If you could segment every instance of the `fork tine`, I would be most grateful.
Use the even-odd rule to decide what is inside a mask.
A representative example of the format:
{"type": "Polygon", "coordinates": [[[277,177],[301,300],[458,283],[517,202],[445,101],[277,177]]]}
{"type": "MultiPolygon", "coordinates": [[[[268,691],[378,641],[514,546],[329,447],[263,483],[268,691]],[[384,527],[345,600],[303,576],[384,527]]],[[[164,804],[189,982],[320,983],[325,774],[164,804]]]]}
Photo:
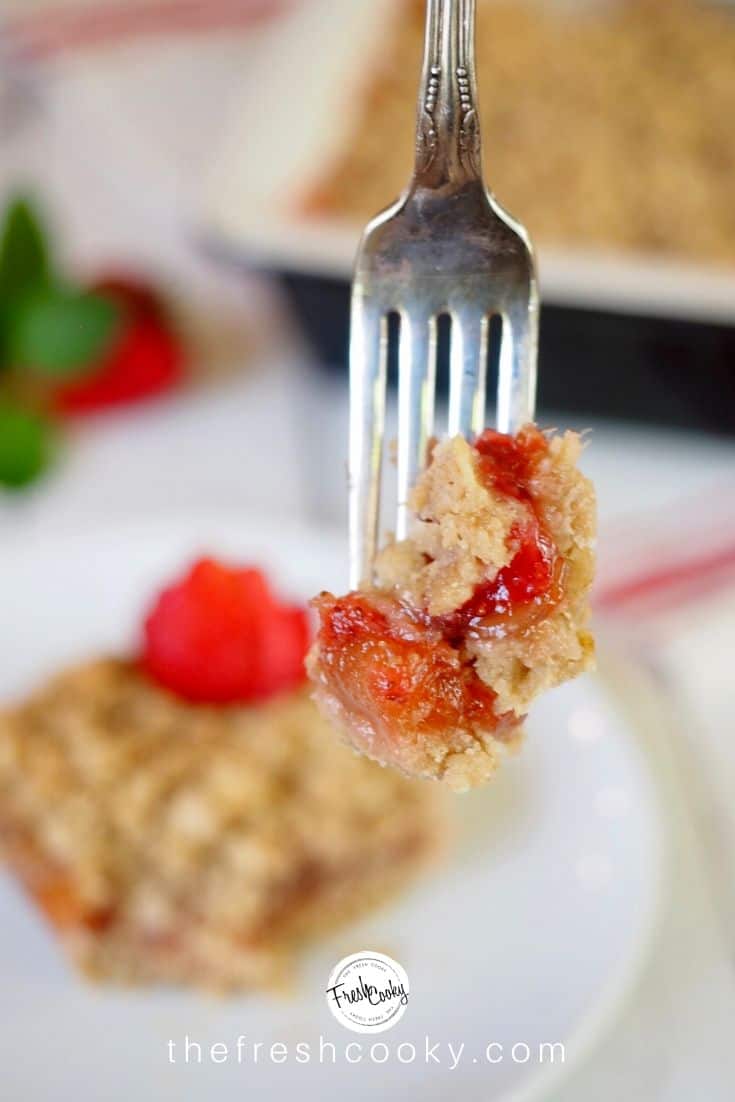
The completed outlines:
{"type": "Polygon", "coordinates": [[[450,437],[460,434],[469,437],[476,435],[484,428],[489,322],[488,317],[463,312],[452,314],[448,432],[450,437]]]}
{"type": "Polygon", "coordinates": [[[435,395],[437,327],[436,318],[402,313],[401,320],[399,351],[398,397],[398,434],[397,479],[398,508],[396,524],[396,538],[400,540],[406,538],[409,512],[407,501],[419,472],[425,464],[428,442],[433,430],[435,395]]]}
{"type": "Polygon", "coordinates": [[[388,344],[388,312],[397,310],[401,316],[399,359],[399,431],[397,535],[406,536],[409,491],[426,459],[426,446],[433,427],[437,310],[449,309],[452,319],[448,433],[472,438],[484,428],[490,315],[501,312],[505,321],[498,386],[498,426],[507,432],[533,417],[538,302],[533,253],[525,230],[493,200],[483,181],[475,66],[474,30],[476,0],[428,0],[424,66],[419,99],[414,176],[400,199],[369,222],[364,232],[355,267],[350,354],[350,453],[349,466],[350,586],[371,585],[379,528],[388,344]]]}
{"type": "Polygon", "coordinates": [[[530,298],[526,303],[520,302],[503,316],[503,328],[500,350],[497,396],[497,430],[506,433],[515,433],[525,424],[535,420],[537,369],[538,321],[538,299],[532,287],[530,298]]]}
{"type": "Polygon", "coordinates": [[[373,305],[368,306],[359,295],[353,299],[350,344],[350,425],[349,480],[350,584],[353,589],[365,582],[370,582],[377,540],[384,427],[388,332],[387,318],[373,305]]]}

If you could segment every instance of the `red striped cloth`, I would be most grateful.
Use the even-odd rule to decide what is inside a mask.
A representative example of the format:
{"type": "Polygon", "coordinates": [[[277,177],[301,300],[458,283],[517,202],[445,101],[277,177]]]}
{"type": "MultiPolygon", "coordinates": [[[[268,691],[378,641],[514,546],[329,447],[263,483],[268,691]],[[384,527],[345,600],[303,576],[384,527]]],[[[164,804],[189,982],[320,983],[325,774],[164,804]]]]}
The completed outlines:
{"type": "Polygon", "coordinates": [[[735,514],[727,506],[731,499],[731,487],[721,486],[695,500],[682,501],[662,514],[631,519],[604,534],[601,543],[599,579],[595,594],[595,606],[601,614],[633,622],[640,622],[681,609],[735,586],[735,514]]]}
{"type": "Polygon", "coordinates": [[[735,543],[697,555],[685,556],[657,567],[649,567],[609,585],[602,584],[596,594],[595,607],[602,612],[639,617],[668,612],[735,584],[735,543]]]}
{"type": "Polygon", "coordinates": [[[8,17],[5,27],[26,53],[35,58],[45,58],[64,52],[109,45],[140,36],[207,33],[222,30],[244,28],[278,15],[293,4],[295,0],[112,0],[104,5],[89,0],[75,0],[60,7],[42,8],[8,17]]]}

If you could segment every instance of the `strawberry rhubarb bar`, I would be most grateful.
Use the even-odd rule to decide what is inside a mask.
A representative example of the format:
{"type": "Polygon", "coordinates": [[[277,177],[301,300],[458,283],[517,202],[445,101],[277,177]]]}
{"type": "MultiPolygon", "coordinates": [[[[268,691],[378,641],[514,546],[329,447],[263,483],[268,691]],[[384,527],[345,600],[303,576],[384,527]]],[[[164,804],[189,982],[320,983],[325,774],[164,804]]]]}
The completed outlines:
{"type": "Polygon", "coordinates": [[[325,592],[314,601],[321,623],[307,664],[323,711],[354,746],[372,758],[414,776],[445,780],[456,791],[483,783],[496,769],[499,752],[517,743],[532,699],[593,665],[594,643],[587,629],[589,592],[594,568],[595,505],[592,484],[577,469],[582,440],[572,432],[551,437],[528,425],[514,437],[487,430],[472,444],[459,437],[437,444],[409,502],[416,517],[410,539],[390,544],[378,555],[374,583],[339,598],[325,592]]]}
{"type": "Polygon", "coordinates": [[[312,702],[304,682],[305,610],[277,604],[258,570],[232,570],[206,560],[163,594],[147,621],[147,644],[136,660],[99,659],[62,673],[28,700],[0,714],[0,852],[84,973],[104,980],[194,984],[217,989],[241,989],[279,983],[296,947],[401,888],[432,854],[442,831],[439,807],[427,789],[352,753],[338,743],[312,702]]]}

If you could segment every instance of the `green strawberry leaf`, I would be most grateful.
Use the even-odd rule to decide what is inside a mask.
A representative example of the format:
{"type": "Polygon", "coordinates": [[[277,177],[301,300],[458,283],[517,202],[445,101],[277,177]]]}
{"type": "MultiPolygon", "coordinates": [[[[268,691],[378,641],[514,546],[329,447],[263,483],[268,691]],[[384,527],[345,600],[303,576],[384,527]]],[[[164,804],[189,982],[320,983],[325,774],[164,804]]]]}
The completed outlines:
{"type": "Polygon", "coordinates": [[[0,485],[13,489],[20,489],[32,482],[46,469],[53,455],[53,429],[49,422],[28,410],[3,401],[0,405],[0,485]]]}
{"type": "Polygon", "coordinates": [[[5,302],[22,297],[47,285],[50,278],[50,261],[46,238],[41,222],[32,205],[27,199],[19,197],[8,204],[0,233],[0,300],[5,302]]]}
{"type": "Polygon", "coordinates": [[[46,377],[62,377],[79,372],[93,364],[111,344],[119,326],[120,312],[113,302],[101,296],[65,288],[50,288],[20,301],[11,314],[7,338],[7,356],[14,367],[26,368],[46,377]]]}

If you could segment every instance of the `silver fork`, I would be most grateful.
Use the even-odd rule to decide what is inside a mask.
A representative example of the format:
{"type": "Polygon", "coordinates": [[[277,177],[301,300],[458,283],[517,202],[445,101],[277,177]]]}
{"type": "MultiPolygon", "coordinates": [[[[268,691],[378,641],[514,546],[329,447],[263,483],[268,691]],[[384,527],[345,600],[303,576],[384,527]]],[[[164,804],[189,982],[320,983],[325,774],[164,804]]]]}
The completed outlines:
{"type": "Polygon", "coordinates": [[[367,225],[359,248],[353,285],[350,348],[350,433],[349,472],[350,586],[371,582],[378,535],[384,428],[389,315],[398,314],[400,327],[398,365],[397,539],[408,533],[408,495],[426,459],[428,441],[434,432],[434,403],[438,317],[448,314],[451,324],[448,434],[471,437],[484,427],[489,326],[494,314],[502,319],[497,396],[497,430],[511,433],[534,418],[538,321],[538,292],[532,247],[525,229],[501,208],[483,184],[475,67],[475,0],[428,0],[425,51],[418,109],[415,170],[403,197],[367,225]]]}

